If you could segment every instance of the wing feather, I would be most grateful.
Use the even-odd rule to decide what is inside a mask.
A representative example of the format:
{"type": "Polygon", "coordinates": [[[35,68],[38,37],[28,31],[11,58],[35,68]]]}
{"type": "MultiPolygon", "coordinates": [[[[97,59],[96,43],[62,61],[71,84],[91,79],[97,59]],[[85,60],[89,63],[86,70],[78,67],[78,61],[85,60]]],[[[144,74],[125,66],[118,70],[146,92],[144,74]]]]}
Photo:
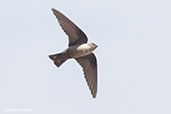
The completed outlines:
{"type": "Polygon", "coordinates": [[[57,10],[53,8],[52,9],[52,10],[54,14],[58,20],[58,21],[60,25],[64,31],[69,37],[69,46],[74,45],[86,43],[88,39],[87,38],[87,37],[83,31],[78,27],[69,19],[67,17],[57,10]]]}
{"type": "Polygon", "coordinates": [[[93,97],[94,98],[96,97],[97,91],[97,61],[95,55],[92,53],[88,55],[83,57],[77,58],[76,57],[76,61],[82,66],[84,72],[85,78],[90,90],[93,97]]]}

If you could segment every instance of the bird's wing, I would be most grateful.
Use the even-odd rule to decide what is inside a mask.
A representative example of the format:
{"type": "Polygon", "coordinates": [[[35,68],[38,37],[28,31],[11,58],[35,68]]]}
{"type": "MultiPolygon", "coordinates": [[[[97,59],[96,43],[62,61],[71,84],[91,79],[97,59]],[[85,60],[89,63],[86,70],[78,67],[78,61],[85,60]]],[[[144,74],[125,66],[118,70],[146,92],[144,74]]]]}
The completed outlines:
{"type": "Polygon", "coordinates": [[[87,38],[87,37],[83,31],[78,27],[70,20],[65,16],[57,10],[52,8],[52,10],[54,14],[58,20],[58,21],[60,25],[64,31],[69,37],[69,46],[79,44],[86,43],[88,39],[87,38]]]}
{"type": "Polygon", "coordinates": [[[84,72],[85,78],[89,87],[90,90],[93,97],[94,98],[96,97],[97,91],[97,61],[95,55],[93,53],[89,54],[89,55],[78,58],[76,58],[76,60],[82,67],[84,72]]]}

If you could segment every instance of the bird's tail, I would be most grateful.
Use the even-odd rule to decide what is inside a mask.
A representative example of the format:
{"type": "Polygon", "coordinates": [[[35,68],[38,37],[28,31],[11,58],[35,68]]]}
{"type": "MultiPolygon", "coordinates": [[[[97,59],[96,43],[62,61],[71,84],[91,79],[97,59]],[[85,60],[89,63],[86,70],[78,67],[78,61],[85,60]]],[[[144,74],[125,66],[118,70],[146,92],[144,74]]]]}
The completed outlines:
{"type": "Polygon", "coordinates": [[[60,67],[67,59],[64,55],[63,53],[58,53],[60,54],[49,55],[49,57],[54,63],[57,67],[60,67]]]}

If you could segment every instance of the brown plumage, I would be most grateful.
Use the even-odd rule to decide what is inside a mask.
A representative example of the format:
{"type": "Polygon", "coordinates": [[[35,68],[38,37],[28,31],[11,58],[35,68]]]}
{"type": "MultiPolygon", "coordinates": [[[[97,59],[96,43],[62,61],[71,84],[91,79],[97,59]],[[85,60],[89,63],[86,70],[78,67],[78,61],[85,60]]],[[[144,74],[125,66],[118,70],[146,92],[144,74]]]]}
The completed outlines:
{"type": "Polygon", "coordinates": [[[51,55],[49,55],[49,58],[53,60],[54,64],[58,67],[59,67],[67,60],[71,58],[74,58],[82,67],[84,72],[85,78],[90,90],[93,97],[94,98],[96,97],[97,91],[97,61],[95,55],[91,52],[94,51],[96,49],[97,45],[93,43],[87,43],[87,37],[83,31],[76,25],[70,20],[56,9],[52,9],[52,10],[58,21],[60,25],[64,31],[69,37],[69,47],[62,52],[57,54],[51,55]]]}

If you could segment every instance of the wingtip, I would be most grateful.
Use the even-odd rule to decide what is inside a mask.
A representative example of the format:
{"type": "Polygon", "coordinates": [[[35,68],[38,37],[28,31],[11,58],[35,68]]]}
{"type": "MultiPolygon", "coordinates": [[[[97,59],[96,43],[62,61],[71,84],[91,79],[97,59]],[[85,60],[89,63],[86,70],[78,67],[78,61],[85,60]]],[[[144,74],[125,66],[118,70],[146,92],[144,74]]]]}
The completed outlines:
{"type": "Polygon", "coordinates": [[[95,100],[96,96],[96,93],[92,93],[92,96],[95,100]]]}
{"type": "Polygon", "coordinates": [[[55,8],[51,8],[52,11],[54,12],[56,9],[55,8]]]}
{"type": "Polygon", "coordinates": [[[52,8],[51,9],[54,14],[56,14],[61,13],[57,10],[58,9],[52,8]]]}

